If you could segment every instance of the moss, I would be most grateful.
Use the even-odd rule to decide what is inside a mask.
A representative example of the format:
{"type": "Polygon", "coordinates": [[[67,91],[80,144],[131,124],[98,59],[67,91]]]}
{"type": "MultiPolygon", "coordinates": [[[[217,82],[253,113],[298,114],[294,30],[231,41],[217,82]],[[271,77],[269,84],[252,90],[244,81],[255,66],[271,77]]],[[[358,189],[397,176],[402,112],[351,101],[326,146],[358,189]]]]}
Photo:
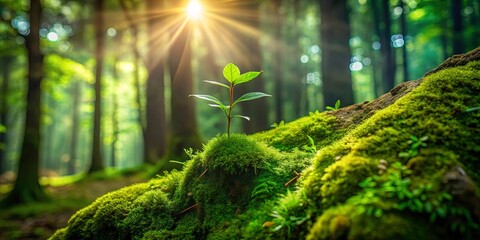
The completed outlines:
{"type": "Polygon", "coordinates": [[[381,217],[374,217],[356,213],[356,207],[348,204],[329,209],[320,216],[311,229],[306,239],[403,239],[407,240],[414,239],[440,239],[440,235],[429,228],[428,222],[416,219],[410,216],[400,216],[396,214],[390,213],[385,214],[381,217]]]}
{"type": "Polygon", "coordinates": [[[336,117],[323,113],[311,113],[310,116],[304,117],[283,125],[277,127],[269,131],[263,132],[253,135],[256,140],[264,142],[269,145],[280,150],[287,151],[296,148],[300,149],[304,146],[310,144],[307,136],[311,136],[314,141],[317,149],[319,149],[330,144],[344,135],[344,131],[336,128],[336,117]]]}
{"type": "MultiPolygon", "coordinates": [[[[421,85],[390,106],[376,113],[340,140],[320,150],[319,154],[314,158],[314,165],[305,172],[301,187],[307,193],[311,206],[307,212],[311,212],[317,216],[333,206],[341,205],[350,197],[363,190],[357,185],[360,181],[371,175],[377,174],[379,159],[385,159],[390,164],[397,162],[407,164],[413,170],[412,181],[412,188],[423,184],[430,183],[435,191],[442,191],[443,185],[443,179],[448,169],[459,164],[464,165],[467,172],[478,184],[478,162],[480,139],[480,134],[475,133],[480,128],[478,112],[464,113],[465,109],[480,105],[480,75],[477,68],[478,63],[474,62],[454,69],[446,69],[430,75],[423,80],[421,85]],[[411,135],[420,136],[428,136],[427,146],[420,149],[420,154],[406,159],[399,157],[399,153],[411,147],[409,140],[411,135]]],[[[467,206],[470,212],[474,210],[467,206]]]]}
{"type": "Polygon", "coordinates": [[[270,162],[274,161],[278,154],[277,152],[270,149],[262,143],[256,142],[246,135],[234,134],[229,137],[225,135],[222,135],[212,140],[205,146],[202,160],[203,166],[213,170],[220,169],[228,174],[232,174],[244,172],[261,168],[266,168],[270,162]]]}

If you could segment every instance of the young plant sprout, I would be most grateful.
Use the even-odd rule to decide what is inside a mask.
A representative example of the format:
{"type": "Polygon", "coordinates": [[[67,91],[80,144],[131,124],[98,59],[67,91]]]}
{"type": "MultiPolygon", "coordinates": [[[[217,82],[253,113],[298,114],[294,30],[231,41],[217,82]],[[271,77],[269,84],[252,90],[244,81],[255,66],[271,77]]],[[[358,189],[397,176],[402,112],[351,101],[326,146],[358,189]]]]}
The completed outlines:
{"type": "Polygon", "coordinates": [[[211,102],[209,106],[221,109],[225,114],[227,119],[227,136],[230,137],[230,130],[231,120],[234,118],[241,118],[245,119],[249,121],[251,119],[247,116],[237,115],[232,115],[232,110],[238,103],[252,100],[257,99],[264,97],[270,97],[271,95],[260,92],[253,92],[247,93],[235,100],[234,99],[234,87],[239,84],[248,82],[252,80],[258,76],[261,72],[252,71],[241,74],[239,69],[234,63],[228,63],[223,70],[223,74],[225,78],[229,83],[229,85],[215,81],[204,80],[204,82],[211,84],[217,85],[229,89],[229,104],[225,105],[218,99],[214,97],[209,95],[194,94],[188,95],[194,97],[211,102]]]}

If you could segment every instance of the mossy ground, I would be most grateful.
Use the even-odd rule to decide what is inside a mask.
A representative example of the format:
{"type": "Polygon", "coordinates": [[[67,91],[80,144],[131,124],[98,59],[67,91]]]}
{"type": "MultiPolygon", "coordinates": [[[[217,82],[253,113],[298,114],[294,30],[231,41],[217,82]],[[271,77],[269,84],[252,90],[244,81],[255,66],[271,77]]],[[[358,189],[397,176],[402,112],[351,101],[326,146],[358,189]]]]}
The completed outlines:
{"type": "Polygon", "coordinates": [[[278,127],[273,130],[251,136],[242,135],[218,136],[205,145],[203,151],[194,153],[181,171],[172,171],[147,183],[131,186],[104,196],[72,217],[67,227],[58,231],[51,239],[302,239],[480,239],[480,111],[474,108],[480,106],[480,58],[477,50],[465,57],[470,61],[455,61],[415,82],[392,90],[391,95],[370,103],[382,106],[351,118],[340,118],[342,110],[329,113],[318,113],[278,127]],[[314,139],[318,153],[313,153],[302,147],[310,144],[307,135],[314,139]]]}

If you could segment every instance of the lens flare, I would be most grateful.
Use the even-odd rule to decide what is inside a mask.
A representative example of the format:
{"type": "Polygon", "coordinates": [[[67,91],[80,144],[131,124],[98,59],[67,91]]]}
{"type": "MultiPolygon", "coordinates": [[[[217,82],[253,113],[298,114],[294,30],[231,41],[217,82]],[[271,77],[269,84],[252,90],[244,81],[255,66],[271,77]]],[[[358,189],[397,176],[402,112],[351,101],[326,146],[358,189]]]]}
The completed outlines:
{"type": "Polygon", "coordinates": [[[195,20],[199,20],[202,16],[203,9],[202,6],[198,0],[191,0],[189,4],[186,9],[186,13],[189,18],[195,20]]]}

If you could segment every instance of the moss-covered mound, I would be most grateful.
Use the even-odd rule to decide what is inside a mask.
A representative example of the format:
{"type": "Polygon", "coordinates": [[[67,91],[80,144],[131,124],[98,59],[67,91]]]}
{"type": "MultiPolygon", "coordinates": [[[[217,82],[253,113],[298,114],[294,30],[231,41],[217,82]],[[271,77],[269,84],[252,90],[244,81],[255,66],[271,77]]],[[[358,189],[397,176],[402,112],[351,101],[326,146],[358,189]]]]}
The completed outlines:
{"type": "Polygon", "coordinates": [[[58,231],[51,239],[305,239],[480,239],[480,48],[466,55],[454,57],[418,81],[405,83],[375,101],[351,106],[332,112],[313,114],[269,131],[251,136],[242,135],[218,136],[205,145],[203,151],[191,155],[183,170],[170,172],[147,183],[131,186],[106,195],[80,211],[71,218],[67,227],[58,231]],[[308,137],[314,140],[315,149],[308,137]]]}

